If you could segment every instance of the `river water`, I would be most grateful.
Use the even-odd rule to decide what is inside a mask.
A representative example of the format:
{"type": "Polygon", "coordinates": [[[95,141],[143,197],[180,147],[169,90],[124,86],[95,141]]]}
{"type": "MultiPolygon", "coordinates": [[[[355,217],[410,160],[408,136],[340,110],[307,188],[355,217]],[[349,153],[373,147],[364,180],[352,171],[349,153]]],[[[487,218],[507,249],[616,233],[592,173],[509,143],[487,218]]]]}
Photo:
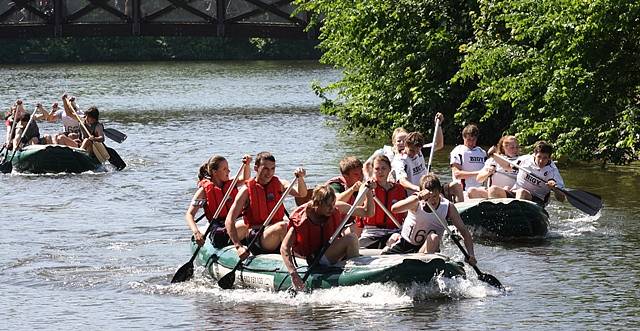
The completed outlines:
{"type": "MultiPolygon", "coordinates": [[[[197,166],[215,152],[228,157],[232,172],[237,171],[242,154],[270,150],[277,159],[277,175],[290,179],[294,167],[305,166],[310,186],[338,174],[337,162],[346,154],[365,158],[383,142],[342,132],[335,120],[318,113],[319,101],[309,88],[313,81],[327,82],[339,78],[339,71],[311,62],[185,62],[160,63],[0,66],[0,98],[3,109],[20,96],[31,111],[38,100],[48,105],[66,91],[78,96],[79,106],[98,105],[103,123],[129,134],[124,144],[108,143],[117,149],[129,166],[122,172],[53,176],[1,175],[0,194],[5,202],[0,217],[0,329],[70,329],[84,326],[106,330],[125,329],[308,329],[331,328],[368,329],[619,329],[640,327],[640,265],[637,251],[640,246],[640,166],[600,168],[593,166],[560,167],[567,185],[601,194],[606,204],[600,216],[588,217],[566,204],[551,203],[551,231],[545,241],[525,244],[476,243],[480,269],[497,277],[509,290],[502,294],[476,281],[474,271],[467,266],[468,280],[439,279],[430,284],[401,288],[391,285],[371,285],[318,291],[291,298],[284,294],[252,290],[220,290],[199,267],[190,282],[172,285],[168,283],[177,268],[189,260],[189,232],[182,217],[195,190],[197,166]]],[[[435,171],[448,174],[446,153],[436,153],[435,171]]],[[[443,252],[459,260],[463,257],[449,241],[443,252]]],[[[56,132],[59,124],[41,124],[41,132],[56,132]]]]}

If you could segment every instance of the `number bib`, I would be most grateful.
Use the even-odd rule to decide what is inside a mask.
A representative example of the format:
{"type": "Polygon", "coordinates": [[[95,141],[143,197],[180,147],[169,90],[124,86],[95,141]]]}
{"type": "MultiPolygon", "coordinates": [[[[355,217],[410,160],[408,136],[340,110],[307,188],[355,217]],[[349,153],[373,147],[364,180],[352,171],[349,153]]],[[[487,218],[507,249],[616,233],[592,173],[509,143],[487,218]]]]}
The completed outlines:
{"type": "MultiPolygon", "coordinates": [[[[433,231],[441,237],[444,235],[445,228],[440,223],[433,213],[425,211],[425,209],[429,210],[429,208],[424,201],[420,203],[416,211],[409,211],[403,224],[401,235],[405,240],[416,246],[420,246],[424,243],[429,232],[433,231]]],[[[446,220],[448,214],[449,202],[448,200],[441,198],[440,200],[440,204],[436,210],[436,212],[442,220],[446,220]]]]}

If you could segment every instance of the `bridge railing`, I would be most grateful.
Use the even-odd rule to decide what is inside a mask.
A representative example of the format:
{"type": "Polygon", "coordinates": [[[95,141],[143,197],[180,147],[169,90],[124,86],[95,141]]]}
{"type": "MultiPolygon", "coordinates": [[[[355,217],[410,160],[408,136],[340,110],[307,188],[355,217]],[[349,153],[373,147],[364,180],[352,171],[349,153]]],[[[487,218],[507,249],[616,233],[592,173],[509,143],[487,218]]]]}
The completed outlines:
{"type": "Polygon", "coordinates": [[[303,13],[295,13],[290,0],[0,0],[0,38],[60,37],[67,36],[121,36],[168,35],[237,37],[265,37],[305,39],[314,36],[304,31],[308,23],[308,16],[303,13]]]}

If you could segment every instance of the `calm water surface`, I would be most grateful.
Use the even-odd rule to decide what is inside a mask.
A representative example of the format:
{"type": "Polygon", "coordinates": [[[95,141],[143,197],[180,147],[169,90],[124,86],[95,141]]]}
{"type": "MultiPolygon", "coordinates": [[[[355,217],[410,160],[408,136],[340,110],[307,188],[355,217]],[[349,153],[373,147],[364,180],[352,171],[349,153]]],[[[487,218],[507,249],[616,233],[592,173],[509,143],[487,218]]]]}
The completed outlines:
{"type": "MultiPolygon", "coordinates": [[[[120,145],[110,142],[129,165],[125,171],[96,174],[44,176],[0,175],[0,193],[5,205],[0,214],[0,329],[70,329],[84,326],[103,329],[307,329],[330,328],[369,329],[630,329],[640,327],[640,265],[638,261],[640,244],[640,166],[601,169],[597,167],[561,168],[567,185],[603,195],[606,208],[596,218],[583,215],[567,204],[552,203],[549,209],[552,220],[550,236],[540,243],[518,245],[478,242],[476,251],[481,269],[498,277],[510,290],[501,295],[469,276],[469,280],[440,279],[430,284],[401,288],[391,285],[371,285],[319,291],[291,299],[284,294],[250,290],[221,290],[198,268],[192,281],[174,285],[168,283],[176,269],[189,260],[189,232],[182,218],[194,190],[197,166],[215,152],[226,156],[234,173],[243,154],[270,150],[277,157],[277,175],[289,179],[295,166],[306,166],[310,186],[338,174],[337,163],[346,154],[364,158],[382,142],[339,132],[334,120],[318,113],[319,101],[309,88],[312,81],[328,82],[340,76],[338,71],[309,62],[166,63],[0,66],[0,102],[7,107],[17,96],[24,99],[30,111],[38,100],[50,105],[66,90],[78,97],[79,106],[98,105],[105,125],[127,132],[129,139],[120,145]]],[[[448,175],[446,153],[438,153],[435,170],[448,175]]],[[[461,260],[461,254],[448,242],[443,252],[461,260]]],[[[41,131],[56,132],[59,125],[41,124],[41,131]]]]}

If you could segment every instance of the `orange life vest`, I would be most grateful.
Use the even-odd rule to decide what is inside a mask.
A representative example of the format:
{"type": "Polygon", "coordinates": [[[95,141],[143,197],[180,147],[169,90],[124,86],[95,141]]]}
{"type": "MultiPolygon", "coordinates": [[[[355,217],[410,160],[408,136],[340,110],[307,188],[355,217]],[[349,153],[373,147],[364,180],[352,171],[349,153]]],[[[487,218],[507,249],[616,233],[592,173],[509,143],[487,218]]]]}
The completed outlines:
{"type": "MultiPolygon", "coordinates": [[[[397,202],[406,198],[407,196],[406,189],[397,183],[395,183],[388,191],[378,185],[375,189],[375,195],[385,206],[390,212],[391,206],[397,202]]],[[[357,227],[372,226],[385,229],[397,229],[397,227],[376,202],[375,207],[375,214],[371,217],[357,217],[357,227]]],[[[404,212],[402,213],[393,213],[394,218],[401,224],[408,213],[404,212]]]]}
{"type": "MultiPolygon", "coordinates": [[[[247,185],[249,196],[249,204],[244,213],[244,223],[250,227],[261,226],[282,196],[281,187],[281,183],[278,177],[273,176],[269,183],[265,186],[258,183],[255,177],[247,181],[247,185]]],[[[284,219],[284,205],[281,205],[278,209],[270,223],[273,224],[284,219]]]]}
{"type": "Polygon", "coordinates": [[[317,254],[321,248],[330,238],[340,225],[342,220],[342,215],[336,207],[332,214],[326,222],[322,225],[316,224],[309,220],[306,213],[307,207],[311,206],[311,201],[295,209],[291,217],[288,228],[294,227],[295,231],[295,241],[293,247],[293,251],[298,255],[304,257],[309,257],[314,254],[317,254]]]}
{"type": "MultiPolygon", "coordinates": [[[[198,182],[198,186],[203,188],[205,193],[206,201],[207,202],[204,211],[207,219],[211,221],[222,199],[229,188],[232,182],[231,180],[226,181],[223,186],[223,188],[218,187],[210,179],[204,179],[198,182]]],[[[218,220],[226,217],[233,202],[238,192],[238,188],[233,188],[228,199],[227,199],[218,216],[218,220]]]]}

